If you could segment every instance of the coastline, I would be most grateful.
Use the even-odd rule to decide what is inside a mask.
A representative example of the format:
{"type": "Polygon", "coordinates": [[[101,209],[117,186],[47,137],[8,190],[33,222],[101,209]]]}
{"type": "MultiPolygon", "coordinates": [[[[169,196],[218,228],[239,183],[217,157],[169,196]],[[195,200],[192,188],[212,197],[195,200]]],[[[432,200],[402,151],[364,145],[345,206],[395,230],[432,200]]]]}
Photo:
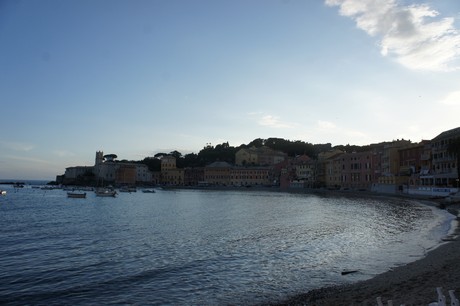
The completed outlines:
{"type": "MultiPolygon", "coordinates": [[[[437,301],[436,287],[441,287],[450,305],[448,290],[455,290],[457,299],[460,299],[460,225],[458,213],[460,207],[459,203],[446,206],[450,213],[457,215],[457,225],[449,235],[443,239],[440,245],[427,252],[426,256],[415,261],[392,269],[367,280],[351,284],[316,289],[290,298],[283,302],[277,303],[275,305],[313,305],[377,305],[377,297],[381,297],[383,304],[387,305],[387,300],[392,300],[394,305],[426,305],[437,301]]],[[[444,202],[428,200],[420,199],[423,204],[441,206],[444,202]]]]}

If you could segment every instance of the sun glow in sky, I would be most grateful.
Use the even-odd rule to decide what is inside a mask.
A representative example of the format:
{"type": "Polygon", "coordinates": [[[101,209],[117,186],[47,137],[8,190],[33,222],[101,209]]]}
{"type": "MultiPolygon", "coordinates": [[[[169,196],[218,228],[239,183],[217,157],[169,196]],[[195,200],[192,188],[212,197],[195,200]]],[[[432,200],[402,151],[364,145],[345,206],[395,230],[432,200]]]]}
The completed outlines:
{"type": "Polygon", "coordinates": [[[350,144],[363,145],[403,138],[414,142],[433,138],[442,132],[460,126],[460,4],[458,0],[407,1],[399,0],[335,0],[315,1],[293,0],[214,1],[210,0],[99,0],[42,0],[0,1],[0,98],[1,104],[0,179],[53,179],[70,166],[93,165],[96,150],[117,154],[120,159],[139,160],[159,152],[198,153],[208,142],[214,145],[228,141],[233,147],[260,138],[277,137],[314,143],[350,144]]]}

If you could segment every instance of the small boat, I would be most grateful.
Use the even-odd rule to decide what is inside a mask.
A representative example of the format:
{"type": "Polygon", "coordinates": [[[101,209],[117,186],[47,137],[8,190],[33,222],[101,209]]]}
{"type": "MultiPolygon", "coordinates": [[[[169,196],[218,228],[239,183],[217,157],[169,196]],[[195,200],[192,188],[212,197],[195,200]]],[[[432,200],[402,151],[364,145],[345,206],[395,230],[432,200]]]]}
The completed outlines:
{"type": "Polygon", "coordinates": [[[133,192],[137,192],[137,191],[136,187],[122,187],[118,190],[121,192],[129,192],[129,193],[133,192]]]}
{"type": "Polygon", "coordinates": [[[101,188],[103,189],[97,189],[96,192],[95,190],[96,196],[103,197],[115,197],[117,193],[115,190],[107,189],[101,188]]]}
{"type": "Polygon", "coordinates": [[[74,192],[67,192],[67,196],[70,198],[86,198],[86,193],[74,192]]]}
{"type": "Polygon", "coordinates": [[[4,190],[0,190],[0,195],[6,195],[7,192],[4,190]]]}
{"type": "Polygon", "coordinates": [[[155,193],[155,190],[153,189],[143,189],[142,192],[145,193],[155,193]]]}

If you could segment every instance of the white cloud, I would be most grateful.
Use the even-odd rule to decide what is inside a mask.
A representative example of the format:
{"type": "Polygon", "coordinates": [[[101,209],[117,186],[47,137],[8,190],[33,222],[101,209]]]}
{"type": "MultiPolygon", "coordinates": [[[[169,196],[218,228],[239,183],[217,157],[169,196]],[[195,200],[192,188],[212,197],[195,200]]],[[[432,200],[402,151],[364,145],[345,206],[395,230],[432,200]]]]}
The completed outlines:
{"type": "Polygon", "coordinates": [[[372,141],[369,135],[354,129],[348,126],[339,126],[332,122],[320,120],[318,120],[313,130],[314,132],[311,136],[315,138],[315,141],[319,143],[330,142],[334,145],[342,144],[351,143],[358,145],[363,145],[368,144],[372,141]]]}
{"type": "Polygon", "coordinates": [[[455,91],[450,93],[444,98],[444,99],[439,102],[442,104],[443,104],[451,106],[460,106],[460,91],[455,91]]]}
{"type": "Polygon", "coordinates": [[[402,5],[395,0],[325,0],[326,6],[340,6],[340,14],[351,18],[355,21],[358,27],[370,35],[379,37],[382,56],[394,57],[400,64],[410,69],[420,70],[441,71],[456,70],[460,69],[460,32],[454,25],[454,18],[439,18],[437,11],[424,4],[402,5]]]}
{"type": "Polygon", "coordinates": [[[319,129],[326,130],[331,130],[336,128],[336,125],[334,123],[326,121],[321,121],[320,119],[317,123],[319,129]]]}
{"type": "Polygon", "coordinates": [[[288,123],[283,122],[279,120],[279,117],[270,115],[265,115],[258,121],[259,125],[272,127],[275,128],[293,128],[293,125],[288,123]]]}

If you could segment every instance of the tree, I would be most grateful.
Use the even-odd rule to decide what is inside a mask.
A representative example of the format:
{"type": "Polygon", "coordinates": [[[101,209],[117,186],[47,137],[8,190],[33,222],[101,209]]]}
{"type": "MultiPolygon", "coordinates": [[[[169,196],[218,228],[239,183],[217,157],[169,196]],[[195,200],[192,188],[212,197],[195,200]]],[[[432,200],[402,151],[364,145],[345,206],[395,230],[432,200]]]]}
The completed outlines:
{"type": "Polygon", "coordinates": [[[214,147],[208,144],[198,153],[196,161],[198,162],[199,166],[206,166],[206,165],[216,161],[224,161],[233,164],[235,160],[235,153],[239,148],[231,147],[228,142],[224,142],[224,143],[217,145],[214,147]]]}
{"type": "Polygon", "coordinates": [[[154,156],[154,158],[161,158],[161,157],[169,155],[166,153],[156,153],[154,156]]]}
{"type": "Polygon", "coordinates": [[[171,152],[168,154],[176,158],[176,160],[180,159],[182,157],[182,153],[181,153],[176,150],[171,152]]]}
{"type": "Polygon", "coordinates": [[[161,160],[157,158],[153,158],[147,157],[143,159],[145,160],[138,162],[147,165],[148,169],[151,171],[160,171],[161,169],[161,160]]]}
{"type": "Polygon", "coordinates": [[[255,139],[246,146],[249,147],[253,147],[253,146],[257,148],[264,146],[264,140],[260,138],[256,138],[258,139],[255,139]]]}

